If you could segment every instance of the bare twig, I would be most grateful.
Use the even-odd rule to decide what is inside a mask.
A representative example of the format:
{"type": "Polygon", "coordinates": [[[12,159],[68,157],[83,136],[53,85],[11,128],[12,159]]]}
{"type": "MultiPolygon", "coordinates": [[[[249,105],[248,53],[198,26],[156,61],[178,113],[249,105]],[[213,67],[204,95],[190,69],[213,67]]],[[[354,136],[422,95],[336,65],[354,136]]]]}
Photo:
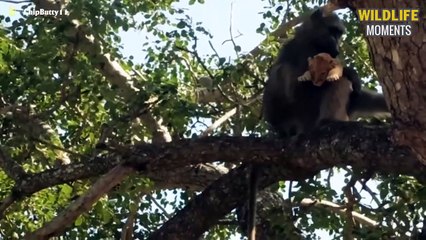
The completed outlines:
{"type": "Polygon", "coordinates": [[[232,27],[233,23],[232,24],[233,16],[233,2],[231,2],[230,17],[230,23],[229,28],[230,40],[233,46],[235,54],[236,54],[237,59],[239,58],[239,54],[237,50],[236,51],[237,44],[235,43],[232,31],[232,27]]]}
{"type": "Polygon", "coordinates": [[[136,217],[139,206],[143,193],[140,193],[133,204],[134,207],[129,206],[129,214],[125,223],[122,229],[121,240],[129,240],[133,239],[133,235],[134,221],[136,217]]]}
{"type": "Polygon", "coordinates": [[[135,220],[138,209],[139,208],[133,208],[135,209],[130,209],[130,212],[127,218],[126,222],[123,227],[122,230],[121,236],[121,240],[129,240],[133,239],[134,220],[135,220]]]}
{"type": "Polygon", "coordinates": [[[214,52],[214,56],[218,58],[220,58],[220,56],[217,51],[215,47],[214,47],[212,42],[210,41],[209,40],[209,45],[213,52],[214,52]]]}
{"type": "Polygon", "coordinates": [[[69,154],[77,156],[83,159],[84,158],[89,158],[89,156],[75,152],[72,151],[68,149],[64,148],[60,146],[56,146],[56,145],[44,140],[37,138],[32,138],[36,141],[40,142],[40,143],[49,147],[53,149],[55,149],[64,152],[69,153],[69,154]]]}
{"type": "Polygon", "coordinates": [[[147,198],[151,200],[162,212],[164,216],[168,219],[169,219],[173,216],[172,215],[168,213],[166,209],[158,203],[159,202],[155,200],[157,199],[154,199],[151,195],[147,195],[147,198]]]}
{"type": "Polygon", "coordinates": [[[237,107],[234,108],[224,114],[223,116],[218,119],[211,125],[199,136],[204,137],[205,137],[212,133],[215,129],[221,125],[230,118],[234,115],[235,115],[237,111],[237,107]]]}
{"type": "MultiPolygon", "coordinates": [[[[300,205],[306,207],[314,206],[323,207],[327,209],[329,209],[333,212],[338,214],[342,216],[346,216],[346,207],[341,205],[336,204],[332,202],[325,200],[316,200],[308,198],[304,198],[301,202],[300,205]]],[[[353,211],[352,210],[351,214],[356,221],[364,225],[368,226],[375,227],[379,226],[379,223],[357,212],[353,211]]]]}
{"type": "Polygon", "coordinates": [[[346,197],[346,221],[344,229],[344,233],[343,236],[344,240],[353,240],[354,238],[353,234],[352,234],[354,230],[354,218],[352,212],[353,214],[353,208],[356,202],[356,200],[354,196],[353,197],[352,189],[354,188],[356,181],[357,183],[357,178],[353,176],[352,177],[345,187],[344,186],[343,191],[346,197]]]}
{"type": "MultiPolygon", "coordinates": [[[[234,107],[234,108],[227,112],[221,117],[218,119],[212,124],[199,136],[204,137],[205,137],[212,133],[213,131],[237,113],[237,108],[239,107],[234,107]]],[[[248,106],[252,104],[256,101],[261,97],[261,93],[258,93],[253,96],[253,97],[246,101],[242,102],[240,102],[240,105],[244,106],[248,106]]]]}
{"type": "Polygon", "coordinates": [[[366,183],[364,183],[362,189],[363,190],[367,191],[369,193],[373,200],[377,205],[378,206],[380,205],[380,201],[377,196],[377,193],[376,193],[369,188],[366,183]]]}

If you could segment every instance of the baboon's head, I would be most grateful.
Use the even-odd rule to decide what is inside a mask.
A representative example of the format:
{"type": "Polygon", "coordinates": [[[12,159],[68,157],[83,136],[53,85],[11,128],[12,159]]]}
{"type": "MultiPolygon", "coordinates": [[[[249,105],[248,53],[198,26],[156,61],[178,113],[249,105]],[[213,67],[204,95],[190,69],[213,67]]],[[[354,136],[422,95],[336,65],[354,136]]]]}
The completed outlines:
{"type": "Polygon", "coordinates": [[[339,43],[341,38],[345,31],[345,27],[342,20],[334,13],[325,13],[320,9],[318,9],[302,24],[301,29],[301,35],[303,34],[309,41],[317,50],[318,52],[322,52],[330,54],[334,59],[339,53],[339,43]]]}

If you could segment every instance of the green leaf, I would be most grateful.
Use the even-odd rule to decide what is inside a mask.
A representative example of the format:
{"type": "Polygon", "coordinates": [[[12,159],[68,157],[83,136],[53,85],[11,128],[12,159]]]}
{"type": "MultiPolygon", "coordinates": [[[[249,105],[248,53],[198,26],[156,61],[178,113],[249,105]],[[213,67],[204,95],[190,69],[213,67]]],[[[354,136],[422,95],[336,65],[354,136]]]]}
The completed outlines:
{"type": "Polygon", "coordinates": [[[79,216],[74,223],[74,225],[78,227],[79,226],[83,223],[84,219],[83,216],[79,216]]]}
{"type": "Polygon", "coordinates": [[[181,29],[186,27],[186,23],[184,21],[180,21],[177,25],[177,27],[181,29]]]}

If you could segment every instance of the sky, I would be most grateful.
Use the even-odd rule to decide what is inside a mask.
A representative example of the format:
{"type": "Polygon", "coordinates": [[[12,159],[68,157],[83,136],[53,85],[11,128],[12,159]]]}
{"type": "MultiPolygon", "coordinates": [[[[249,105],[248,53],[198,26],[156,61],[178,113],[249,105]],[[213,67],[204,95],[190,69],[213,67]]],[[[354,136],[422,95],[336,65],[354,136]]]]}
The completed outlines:
{"type": "MultiPolygon", "coordinates": [[[[193,22],[203,22],[203,26],[213,35],[212,43],[217,50],[219,54],[225,57],[236,57],[231,42],[222,43],[231,38],[229,30],[231,19],[231,7],[232,9],[232,27],[233,37],[238,36],[235,40],[242,48],[242,52],[247,52],[259,44],[265,37],[256,33],[256,29],[262,21],[262,17],[259,13],[263,6],[263,1],[258,0],[256,1],[235,0],[231,1],[227,0],[209,0],[202,4],[197,4],[190,6],[184,3],[175,4],[175,6],[182,7],[190,10],[186,13],[191,16],[193,22]]],[[[133,31],[121,32],[123,46],[124,48],[122,53],[125,55],[133,55],[137,52],[141,52],[141,40],[143,41],[146,33],[133,31]]],[[[199,40],[198,50],[201,55],[211,53],[211,49],[207,41],[199,40]]],[[[139,56],[134,56],[137,61],[139,56]]]]}
{"type": "MultiPolygon", "coordinates": [[[[189,6],[185,2],[176,4],[176,6],[188,8],[187,14],[191,16],[194,22],[202,22],[204,27],[213,35],[212,43],[221,56],[234,58],[235,54],[231,42],[222,43],[231,38],[229,30],[232,14],[232,34],[239,37],[235,39],[236,43],[241,46],[243,53],[249,51],[259,44],[265,37],[256,33],[256,30],[263,19],[260,13],[265,5],[267,1],[255,0],[231,0],[208,0],[203,4],[197,4],[189,6]]],[[[120,35],[122,40],[122,53],[127,57],[132,55],[136,63],[142,63],[144,58],[142,50],[142,44],[145,40],[146,32],[130,30],[126,32],[121,31],[120,35]]],[[[203,55],[211,53],[211,49],[207,40],[200,39],[198,47],[199,53],[203,55]]],[[[333,189],[341,189],[345,184],[343,180],[343,174],[337,174],[333,179],[331,184],[333,189]]],[[[9,15],[12,6],[17,6],[9,3],[0,2],[0,15],[9,15]]],[[[328,239],[328,234],[324,231],[318,231],[319,235],[324,239],[328,239]]],[[[370,188],[375,191],[375,184],[370,184],[370,188]]],[[[364,202],[369,204],[371,199],[367,197],[364,202]]],[[[20,16],[17,13],[15,17],[20,16]]]]}

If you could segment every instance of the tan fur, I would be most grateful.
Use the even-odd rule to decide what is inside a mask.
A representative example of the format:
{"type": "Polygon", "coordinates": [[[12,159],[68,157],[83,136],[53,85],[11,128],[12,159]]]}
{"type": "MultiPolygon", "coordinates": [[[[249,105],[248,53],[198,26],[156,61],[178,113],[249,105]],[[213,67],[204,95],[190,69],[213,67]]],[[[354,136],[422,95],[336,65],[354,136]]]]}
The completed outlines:
{"type": "Polygon", "coordinates": [[[337,59],[332,58],[329,54],[325,53],[321,53],[316,55],[312,58],[308,58],[309,70],[305,72],[302,76],[298,77],[298,81],[312,81],[315,86],[320,86],[326,81],[334,81],[338,80],[342,77],[343,71],[343,67],[337,59]]]}

